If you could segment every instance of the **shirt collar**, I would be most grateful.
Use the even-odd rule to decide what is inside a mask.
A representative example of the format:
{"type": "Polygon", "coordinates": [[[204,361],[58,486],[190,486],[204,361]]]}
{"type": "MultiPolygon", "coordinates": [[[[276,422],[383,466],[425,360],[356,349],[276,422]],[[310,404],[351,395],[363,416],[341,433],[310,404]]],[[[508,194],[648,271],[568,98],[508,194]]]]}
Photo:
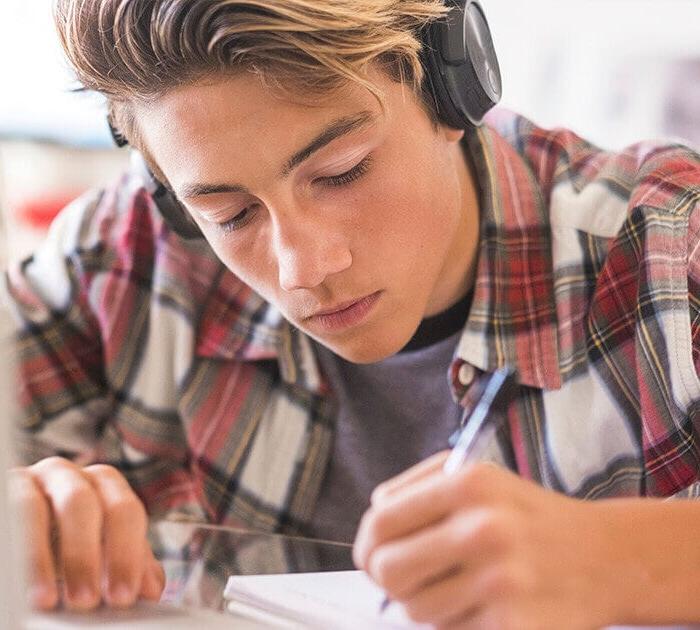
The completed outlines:
{"type": "Polygon", "coordinates": [[[322,385],[309,338],[285,319],[279,311],[222,266],[200,311],[195,352],[198,357],[229,360],[250,361],[277,360],[281,379],[286,383],[313,392],[321,391],[322,385]]]}
{"type": "Polygon", "coordinates": [[[557,389],[560,385],[556,321],[551,253],[551,235],[547,210],[540,187],[531,170],[521,155],[491,127],[485,125],[466,137],[465,144],[471,156],[480,190],[480,238],[473,301],[464,331],[458,344],[450,374],[457,375],[459,363],[467,362],[484,371],[491,371],[506,366],[515,369],[518,383],[544,389],[557,389]]]}

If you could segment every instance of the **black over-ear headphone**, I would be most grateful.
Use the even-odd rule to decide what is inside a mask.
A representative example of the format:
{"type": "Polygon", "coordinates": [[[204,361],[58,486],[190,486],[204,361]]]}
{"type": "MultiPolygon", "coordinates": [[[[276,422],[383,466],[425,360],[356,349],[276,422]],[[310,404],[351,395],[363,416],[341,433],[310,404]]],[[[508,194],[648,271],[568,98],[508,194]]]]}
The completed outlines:
{"type": "MultiPolygon", "coordinates": [[[[451,7],[445,18],[432,23],[420,34],[423,45],[421,58],[425,71],[424,88],[434,100],[439,119],[445,124],[456,129],[468,129],[481,124],[484,116],[501,98],[502,90],[500,70],[489,27],[482,6],[475,0],[445,0],[446,6],[451,7]]],[[[154,177],[141,157],[137,155],[137,160],[143,168],[151,193],[158,208],[168,225],[184,239],[203,238],[202,233],[172,192],[154,177]]],[[[120,147],[129,143],[110,122],[110,129],[115,142],[120,147]]]]}

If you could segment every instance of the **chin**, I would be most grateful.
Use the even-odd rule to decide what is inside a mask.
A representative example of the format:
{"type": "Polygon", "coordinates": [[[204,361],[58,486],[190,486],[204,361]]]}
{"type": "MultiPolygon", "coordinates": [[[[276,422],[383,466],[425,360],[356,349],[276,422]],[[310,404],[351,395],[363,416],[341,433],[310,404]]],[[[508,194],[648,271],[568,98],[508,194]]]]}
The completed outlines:
{"type": "Polygon", "coordinates": [[[347,361],[358,364],[363,364],[376,363],[392,356],[401,350],[408,340],[402,341],[389,340],[385,338],[379,341],[367,337],[356,340],[351,340],[345,343],[334,343],[321,339],[317,339],[320,343],[347,361]]]}

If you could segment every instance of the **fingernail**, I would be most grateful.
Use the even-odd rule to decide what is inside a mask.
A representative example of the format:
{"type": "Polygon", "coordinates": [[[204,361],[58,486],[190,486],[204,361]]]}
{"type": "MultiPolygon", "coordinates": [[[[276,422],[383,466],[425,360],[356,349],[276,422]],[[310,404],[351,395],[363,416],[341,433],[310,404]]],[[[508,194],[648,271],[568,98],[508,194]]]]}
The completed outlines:
{"type": "Polygon", "coordinates": [[[132,590],[124,583],[121,582],[114,585],[110,585],[110,589],[109,591],[111,604],[117,606],[129,606],[133,601],[133,597],[132,590]]]}
{"type": "Polygon", "coordinates": [[[163,586],[160,576],[160,574],[156,566],[151,565],[145,572],[142,585],[142,591],[141,595],[148,599],[157,600],[162,596],[163,586]]]}
{"type": "Polygon", "coordinates": [[[96,605],[96,599],[94,590],[88,584],[83,584],[69,590],[69,595],[70,605],[79,608],[90,608],[96,605]]]}
{"type": "Polygon", "coordinates": [[[33,607],[41,609],[49,609],[54,607],[57,602],[57,593],[55,587],[53,588],[46,584],[32,584],[29,589],[28,594],[30,605],[33,607]]]}

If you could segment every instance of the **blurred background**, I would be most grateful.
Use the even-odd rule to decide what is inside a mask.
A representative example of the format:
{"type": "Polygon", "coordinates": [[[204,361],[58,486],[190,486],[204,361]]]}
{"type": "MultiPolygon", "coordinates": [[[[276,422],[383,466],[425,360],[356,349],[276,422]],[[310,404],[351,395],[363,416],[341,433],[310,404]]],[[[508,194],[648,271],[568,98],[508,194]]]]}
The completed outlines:
{"type": "MultiPolygon", "coordinates": [[[[543,126],[566,126],[606,148],[617,148],[645,138],[674,137],[700,147],[700,0],[481,0],[490,22],[501,63],[504,85],[503,106],[519,111],[543,126]]],[[[92,95],[71,93],[72,81],[60,53],[51,18],[51,0],[2,0],[0,11],[0,206],[6,215],[10,244],[7,254],[11,259],[26,255],[40,241],[52,217],[63,205],[89,187],[105,185],[125,168],[129,152],[112,147],[100,99],[92,95]]]]}

